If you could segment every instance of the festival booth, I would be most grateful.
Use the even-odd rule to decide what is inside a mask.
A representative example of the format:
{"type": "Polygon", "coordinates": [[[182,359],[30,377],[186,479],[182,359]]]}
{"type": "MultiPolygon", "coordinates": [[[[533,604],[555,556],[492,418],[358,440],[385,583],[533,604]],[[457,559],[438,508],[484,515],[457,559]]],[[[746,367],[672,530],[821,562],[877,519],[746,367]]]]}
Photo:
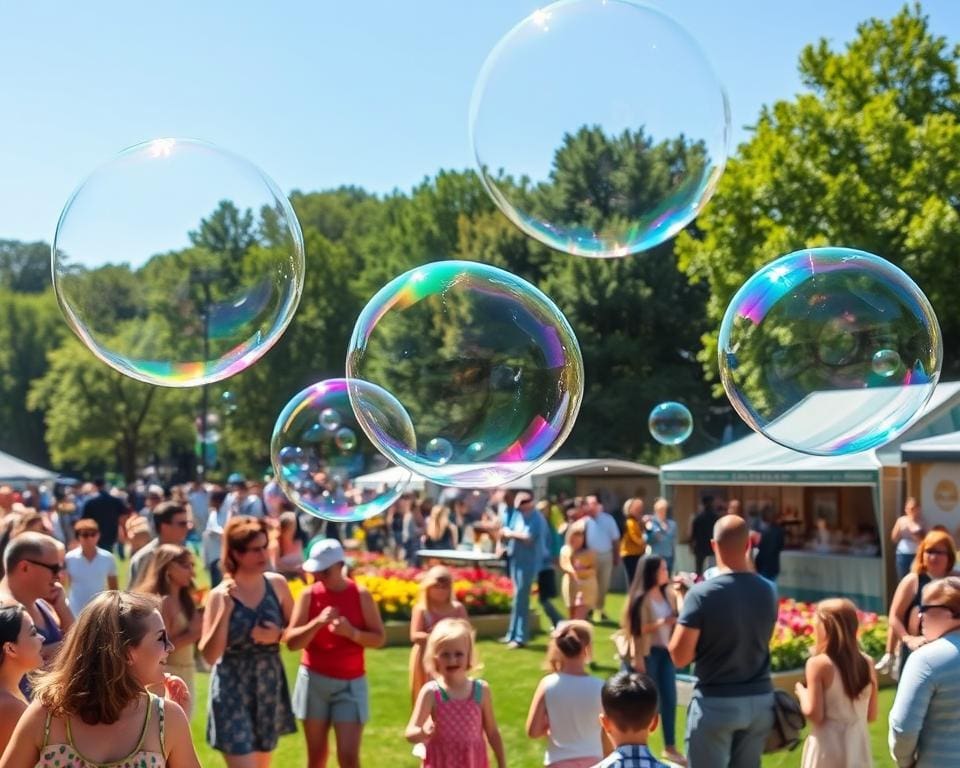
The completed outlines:
{"type": "Polygon", "coordinates": [[[6,453],[0,452],[0,484],[9,485],[15,488],[23,488],[30,484],[36,484],[52,482],[56,479],[57,474],[51,471],[29,463],[6,453]]]}
{"type": "MultiPolygon", "coordinates": [[[[960,427],[960,382],[940,383],[918,421],[896,440],[874,450],[840,456],[812,456],[787,449],[755,433],[720,448],[660,467],[664,495],[671,500],[683,542],[687,540],[691,521],[705,495],[718,500],[740,499],[747,517],[756,520],[766,511],[778,517],[786,532],[786,549],[781,555],[780,594],[802,600],[817,600],[838,594],[848,596],[865,610],[885,611],[896,584],[889,532],[903,505],[905,472],[900,448],[916,438],[947,433],[960,427]]],[[[843,393],[846,402],[839,402],[835,392],[814,394],[805,415],[820,411],[823,420],[841,418],[850,413],[863,413],[875,389],[843,393]]],[[[692,570],[692,556],[686,544],[677,550],[677,569],[692,570]]]]}
{"type": "Polygon", "coordinates": [[[946,434],[907,442],[901,446],[901,456],[907,467],[906,494],[917,498],[921,505],[927,526],[944,525],[956,539],[960,530],[960,430],[946,434]]]}

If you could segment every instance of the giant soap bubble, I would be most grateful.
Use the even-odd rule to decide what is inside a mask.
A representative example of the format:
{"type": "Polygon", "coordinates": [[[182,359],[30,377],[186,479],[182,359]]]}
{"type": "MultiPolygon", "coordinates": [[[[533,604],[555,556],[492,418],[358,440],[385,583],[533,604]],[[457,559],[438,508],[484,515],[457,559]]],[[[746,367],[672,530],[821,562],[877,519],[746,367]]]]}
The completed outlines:
{"type": "Polygon", "coordinates": [[[722,383],[734,408],[751,427],[784,446],[814,455],[834,455],[858,452],[877,447],[901,434],[915,419],[932,394],[940,374],[942,359],[941,329],[928,299],[908,275],[886,260],[859,250],[831,247],[796,251],[763,267],[740,288],[726,310],[719,334],[719,360],[722,383]]]}
{"type": "Polygon", "coordinates": [[[700,213],[712,194],[726,163],[730,117],[725,93],[698,43],[681,27],[657,8],[625,0],[561,0],[532,13],[506,34],[488,55],[475,84],[469,118],[471,143],[483,183],[500,210],[525,233],[558,250],[589,257],[619,257],[647,250],[674,236],[700,213]]]}
{"type": "MultiPolygon", "coordinates": [[[[329,379],[307,387],[292,398],[277,418],[271,440],[271,456],[276,478],[286,496],[303,511],[320,518],[337,522],[360,521],[383,513],[403,492],[411,477],[408,471],[395,473],[374,484],[361,487],[355,486],[354,479],[389,465],[364,436],[353,410],[345,379],[329,379]],[[337,429],[329,429],[331,411],[337,413],[337,429]]],[[[415,454],[415,441],[412,422],[396,399],[378,386],[355,380],[352,384],[356,411],[382,433],[391,435],[393,452],[415,454]]]]}
{"type": "Polygon", "coordinates": [[[53,279],[57,298],[70,326],[99,359],[133,379],[169,387],[186,387],[220,381],[251,366],[274,345],[292,319],[301,295],[305,256],[299,224],[287,199],[264,173],[241,157],[197,140],[160,139],[129,148],[94,171],[74,192],[60,215],[53,246],[53,279]]]}
{"type": "MultiPolygon", "coordinates": [[[[583,394],[583,363],[577,339],[564,316],[549,298],[522,278],[481,263],[451,261],[427,264],[395,278],[375,295],[360,314],[354,329],[346,361],[347,379],[378,384],[396,397],[411,417],[416,433],[416,451],[412,454],[403,449],[404,441],[361,413],[357,416],[367,435],[389,458],[441,485],[475,488],[501,485],[526,474],[558,450],[573,426],[583,394]]],[[[364,390],[360,384],[349,391],[355,408],[364,390]]]]}

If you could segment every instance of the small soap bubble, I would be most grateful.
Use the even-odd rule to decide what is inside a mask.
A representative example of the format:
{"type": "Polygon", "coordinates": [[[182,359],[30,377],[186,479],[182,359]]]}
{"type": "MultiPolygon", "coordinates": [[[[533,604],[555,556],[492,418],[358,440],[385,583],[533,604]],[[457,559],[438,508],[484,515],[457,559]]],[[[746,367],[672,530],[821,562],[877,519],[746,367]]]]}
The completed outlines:
{"type": "Polygon", "coordinates": [[[327,408],[320,413],[320,425],[327,430],[334,431],[339,428],[341,419],[340,414],[335,409],[327,408]]]}
{"type": "Polygon", "coordinates": [[[425,455],[428,460],[440,465],[448,463],[453,455],[453,447],[450,442],[442,438],[433,438],[427,442],[425,449],[425,455]]]}
{"type": "Polygon", "coordinates": [[[683,404],[672,401],[667,401],[659,404],[652,409],[648,419],[648,426],[651,434],[660,444],[674,446],[685,442],[693,432],[693,418],[688,408],[683,404]]]}
{"type": "Polygon", "coordinates": [[[357,442],[356,433],[351,429],[347,427],[342,427],[337,431],[335,440],[337,447],[344,452],[349,452],[355,449],[357,442]]]}
{"type": "Polygon", "coordinates": [[[840,455],[873,449],[895,438],[911,425],[931,397],[940,374],[943,350],[940,326],[927,297],[904,271],[876,255],[854,249],[827,247],[793,252],[763,267],[744,284],[730,302],[721,325],[718,350],[721,378],[731,404],[752,428],[784,446],[813,455],[840,455]]]}

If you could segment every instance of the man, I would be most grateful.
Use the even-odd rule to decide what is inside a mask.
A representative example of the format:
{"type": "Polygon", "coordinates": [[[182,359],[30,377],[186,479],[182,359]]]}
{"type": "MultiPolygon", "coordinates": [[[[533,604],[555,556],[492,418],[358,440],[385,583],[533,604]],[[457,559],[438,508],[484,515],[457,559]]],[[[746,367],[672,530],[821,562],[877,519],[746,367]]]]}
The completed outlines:
{"type": "Polygon", "coordinates": [[[0,608],[20,602],[32,617],[39,633],[44,639],[42,653],[44,660],[49,660],[59,646],[63,635],[73,623],[74,617],[67,603],[66,594],[59,580],[62,569],[60,547],[53,537],[40,533],[29,532],[21,534],[10,541],[4,553],[5,576],[0,582],[0,608]]]}
{"type": "Polygon", "coordinates": [[[100,534],[96,520],[82,517],[74,526],[74,534],[80,546],[69,551],[66,555],[64,563],[68,581],[70,605],[72,612],[79,613],[92,598],[105,589],[115,590],[119,587],[115,560],[111,552],[98,546],[100,534]]]}
{"type": "Polygon", "coordinates": [[[758,574],[776,583],[780,570],[780,556],[785,546],[785,532],[773,510],[767,507],[762,513],[762,521],[759,541],[755,557],[755,564],[758,574]]]}
{"type": "Polygon", "coordinates": [[[99,531],[99,537],[100,547],[109,552],[113,552],[119,540],[119,530],[121,522],[127,513],[124,503],[120,499],[113,496],[107,491],[104,478],[98,476],[94,481],[95,493],[84,502],[80,509],[80,519],[88,518],[94,521],[99,531]]]}
{"type": "Polygon", "coordinates": [[[690,544],[695,560],[695,570],[698,576],[703,574],[706,562],[711,553],[711,540],[715,524],[719,517],[714,509],[714,501],[712,496],[707,495],[702,497],[702,508],[694,517],[691,526],[690,544]]]}
{"type": "Polygon", "coordinates": [[[216,586],[222,581],[222,572],[220,563],[222,547],[222,538],[223,530],[229,518],[229,512],[225,502],[227,494],[221,488],[215,488],[210,495],[210,512],[207,519],[207,523],[202,535],[202,550],[204,563],[209,572],[211,588],[216,586]]]}
{"type": "Polygon", "coordinates": [[[554,529],[546,516],[549,512],[549,501],[543,500],[536,504],[531,515],[541,518],[537,525],[542,531],[541,539],[542,561],[537,575],[538,599],[541,607],[554,629],[561,623],[563,617],[551,601],[558,596],[556,580],[555,564],[559,554],[559,547],[555,546],[556,540],[554,529]]]}
{"type": "Polygon", "coordinates": [[[156,484],[150,484],[147,488],[144,498],[144,507],[140,509],[139,514],[147,520],[151,528],[151,533],[156,534],[156,530],[153,526],[153,511],[164,501],[165,495],[163,488],[156,484]]]}
{"type": "Polygon", "coordinates": [[[543,561],[543,541],[545,524],[542,516],[535,513],[532,495],[522,490],[515,498],[517,513],[512,516],[510,525],[502,528],[500,532],[501,540],[505,542],[508,557],[510,577],[514,586],[514,597],[511,607],[511,615],[508,633],[502,640],[511,649],[525,647],[528,637],[527,623],[532,586],[541,568],[543,561]]]}
{"type": "Polygon", "coordinates": [[[204,484],[198,480],[194,480],[188,487],[187,494],[187,499],[190,505],[193,521],[193,530],[198,538],[201,533],[206,530],[207,521],[209,513],[209,494],[208,490],[204,484]]]}
{"type": "Polygon", "coordinates": [[[668,648],[677,669],[695,662],[697,682],[688,708],[686,742],[688,759],[691,766],[729,766],[733,768],[759,768],[765,742],[773,725],[773,690],[770,673],[769,643],[777,617],[777,601],[773,585],[749,570],[750,531],[745,519],[727,514],[715,523],[711,545],[717,561],[717,573],[712,579],[694,585],[686,596],[668,648]]]}
{"type": "Polygon", "coordinates": [[[189,532],[189,521],[187,510],[179,504],[171,501],[162,503],[155,508],[152,514],[153,525],[157,533],[157,537],[137,552],[135,556],[131,558],[130,569],[129,588],[133,587],[141,575],[145,573],[158,547],[163,544],[171,544],[182,546],[189,532]]]}
{"type": "Polygon", "coordinates": [[[596,495],[587,495],[582,502],[586,520],[586,546],[596,554],[598,591],[596,608],[601,621],[610,621],[604,611],[606,594],[609,590],[613,570],[620,564],[620,543],[621,533],[614,518],[604,511],[596,495]]]}

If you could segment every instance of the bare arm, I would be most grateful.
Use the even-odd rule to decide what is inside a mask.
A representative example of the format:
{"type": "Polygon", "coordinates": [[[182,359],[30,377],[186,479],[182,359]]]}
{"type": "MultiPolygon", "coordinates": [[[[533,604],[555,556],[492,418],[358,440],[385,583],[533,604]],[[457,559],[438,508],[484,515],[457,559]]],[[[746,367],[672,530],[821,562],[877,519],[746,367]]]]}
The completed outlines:
{"type": "Polygon", "coordinates": [[[544,680],[541,680],[535,692],[529,708],[526,724],[526,733],[529,738],[541,738],[547,736],[549,729],[549,725],[545,699],[544,680]]]}
{"type": "Polygon", "coordinates": [[[559,565],[562,571],[569,575],[571,578],[576,579],[577,573],[572,562],[572,552],[569,546],[565,545],[561,550],[559,557],[559,565]]]}
{"type": "Polygon", "coordinates": [[[12,735],[19,720],[27,708],[27,704],[13,697],[7,697],[0,702],[0,745],[6,745],[10,743],[12,735]]]}
{"type": "Polygon", "coordinates": [[[428,682],[420,691],[405,732],[406,739],[411,743],[422,743],[428,741],[433,736],[434,724],[432,718],[435,684],[428,682]]]}
{"type": "Polygon", "coordinates": [[[425,613],[422,605],[418,604],[413,607],[410,625],[410,638],[411,644],[425,643],[429,636],[429,632],[425,630],[425,624],[424,619],[425,613]]]}
{"type": "Polygon", "coordinates": [[[669,645],[669,651],[674,664],[679,669],[688,665],[694,660],[697,642],[701,631],[684,625],[677,625],[674,630],[669,645]]]}
{"type": "Polygon", "coordinates": [[[870,657],[865,655],[868,663],[868,667],[870,671],[871,683],[871,691],[868,706],[867,719],[869,724],[877,720],[878,713],[878,683],[877,674],[874,666],[873,661],[870,657]]]}
{"type": "Polygon", "coordinates": [[[824,721],[825,713],[824,700],[825,678],[831,671],[829,661],[821,656],[814,656],[806,662],[806,685],[800,682],[796,683],[795,690],[803,713],[813,724],[818,725],[824,721]]]}
{"type": "Polygon", "coordinates": [[[362,630],[353,626],[343,617],[334,623],[332,628],[335,634],[343,634],[351,640],[365,648],[380,648],[385,644],[386,635],[381,616],[372,595],[364,587],[359,587],[361,608],[366,629],[362,630]],[[344,624],[348,630],[340,631],[344,624]]]}
{"type": "Polygon", "coordinates": [[[492,695],[488,686],[484,682],[483,686],[482,709],[482,725],[488,741],[496,757],[498,768],[506,768],[506,761],[503,740],[495,718],[492,702],[492,695]]]}
{"type": "Polygon", "coordinates": [[[313,618],[309,620],[309,610],[311,598],[310,589],[305,589],[300,595],[295,604],[290,622],[285,635],[285,642],[289,650],[294,651],[300,650],[309,645],[320,628],[331,622],[338,614],[335,609],[329,607],[313,618]]]}
{"type": "MultiPolygon", "coordinates": [[[[202,632],[198,647],[205,661],[212,665],[220,659],[227,645],[229,624],[229,619],[233,609],[233,599],[227,592],[227,588],[221,589],[226,580],[209,594],[209,599],[203,617],[202,632]]],[[[232,586],[232,580],[228,583],[232,586]]]]}
{"type": "Polygon", "coordinates": [[[166,763],[167,768],[202,768],[193,744],[188,721],[184,712],[178,704],[167,699],[164,704],[164,725],[166,729],[165,746],[167,750],[166,763]]]}
{"type": "Polygon", "coordinates": [[[889,615],[889,624],[896,637],[902,640],[910,634],[905,624],[910,604],[916,596],[918,585],[918,575],[910,573],[898,585],[891,603],[889,615]]]}
{"type": "Polygon", "coordinates": [[[893,544],[897,544],[900,534],[901,524],[903,519],[902,517],[898,517],[891,531],[891,535],[890,537],[893,544]]]}
{"type": "Polygon", "coordinates": [[[39,759],[43,728],[46,712],[38,701],[29,705],[13,729],[13,733],[0,760],[0,768],[33,768],[39,759]]]}

